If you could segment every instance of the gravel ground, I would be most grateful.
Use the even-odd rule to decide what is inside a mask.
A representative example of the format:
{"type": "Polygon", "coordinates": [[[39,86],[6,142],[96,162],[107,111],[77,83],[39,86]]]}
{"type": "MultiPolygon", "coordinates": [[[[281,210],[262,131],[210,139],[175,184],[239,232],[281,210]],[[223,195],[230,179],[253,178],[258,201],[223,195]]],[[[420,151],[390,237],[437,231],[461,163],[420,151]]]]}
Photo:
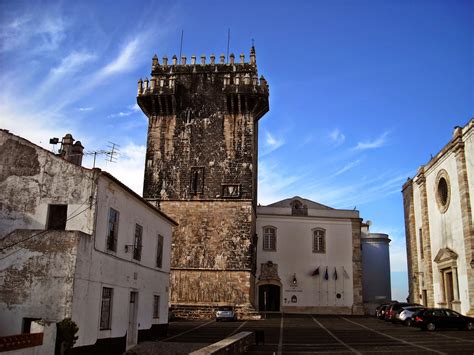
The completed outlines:
{"type": "Polygon", "coordinates": [[[125,353],[127,355],[186,355],[191,352],[209,345],[210,344],[204,343],[197,343],[165,342],[159,341],[153,342],[143,342],[132,348],[125,353]]]}

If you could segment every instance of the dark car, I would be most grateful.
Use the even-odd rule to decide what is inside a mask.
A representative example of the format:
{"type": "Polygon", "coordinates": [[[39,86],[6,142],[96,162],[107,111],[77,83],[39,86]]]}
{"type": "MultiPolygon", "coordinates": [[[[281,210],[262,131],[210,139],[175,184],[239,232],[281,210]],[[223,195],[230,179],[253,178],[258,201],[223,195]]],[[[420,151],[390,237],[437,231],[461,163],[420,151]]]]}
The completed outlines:
{"type": "Polygon", "coordinates": [[[442,308],[430,308],[417,311],[412,317],[413,320],[412,325],[420,328],[423,330],[433,331],[439,328],[450,328],[461,329],[474,330],[474,318],[464,316],[450,309],[442,308]]]}

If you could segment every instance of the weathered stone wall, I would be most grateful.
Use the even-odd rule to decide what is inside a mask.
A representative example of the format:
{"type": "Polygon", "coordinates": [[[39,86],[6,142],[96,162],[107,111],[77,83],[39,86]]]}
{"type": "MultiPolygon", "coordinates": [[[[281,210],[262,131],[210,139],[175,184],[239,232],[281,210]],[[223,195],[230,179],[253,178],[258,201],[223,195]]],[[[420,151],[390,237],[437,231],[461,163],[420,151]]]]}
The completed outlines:
{"type": "Polygon", "coordinates": [[[40,318],[51,321],[59,321],[66,317],[72,317],[73,286],[78,240],[87,236],[81,232],[70,231],[21,230],[17,230],[0,240],[0,248],[5,250],[0,269],[0,313],[1,335],[10,335],[20,333],[23,317],[40,318]]]}
{"type": "Polygon", "coordinates": [[[250,291],[253,286],[253,277],[249,271],[228,271],[206,270],[186,270],[172,269],[171,276],[171,295],[170,299],[172,304],[183,304],[204,305],[208,304],[217,305],[243,305],[250,304],[250,291]]]}
{"type": "Polygon", "coordinates": [[[252,211],[252,201],[203,201],[199,202],[189,201],[162,201],[159,206],[166,214],[178,222],[178,226],[173,231],[173,244],[171,262],[172,268],[188,268],[226,270],[252,270],[253,263],[252,240],[254,233],[254,217],[252,211]]]}
{"type": "Polygon", "coordinates": [[[86,233],[92,233],[93,225],[92,213],[94,209],[88,209],[94,183],[94,171],[77,166],[26,140],[11,134],[4,130],[0,130],[0,238],[17,229],[25,228],[32,229],[44,229],[46,224],[49,204],[68,204],[68,219],[65,229],[72,230],[80,230],[86,233]]]}

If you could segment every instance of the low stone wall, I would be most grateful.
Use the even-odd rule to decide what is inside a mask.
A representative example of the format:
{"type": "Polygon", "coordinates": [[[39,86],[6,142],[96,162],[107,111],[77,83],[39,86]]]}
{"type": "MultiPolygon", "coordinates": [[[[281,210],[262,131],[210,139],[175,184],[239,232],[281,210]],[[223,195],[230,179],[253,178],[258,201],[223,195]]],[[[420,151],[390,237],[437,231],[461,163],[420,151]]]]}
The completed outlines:
{"type": "MultiPolygon", "coordinates": [[[[224,305],[217,304],[215,305],[197,304],[181,304],[177,305],[172,305],[170,308],[170,312],[172,315],[172,319],[211,319],[215,318],[215,314],[219,307],[224,305]]],[[[238,320],[256,320],[261,319],[260,314],[250,305],[239,305],[234,307],[238,320]]]]}
{"type": "Polygon", "coordinates": [[[191,355],[226,354],[242,354],[246,352],[249,346],[252,342],[254,332],[241,332],[239,333],[224,339],[220,341],[193,352],[189,354],[191,355]]]}
{"type": "Polygon", "coordinates": [[[355,315],[364,314],[357,309],[355,310],[351,307],[342,307],[330,306],[324,307],[320,307],[288,306],[282,306],[282,311],[285,313],[297,313],[316,314],[331,315],[335,314],[340,315],[355,315]]]}

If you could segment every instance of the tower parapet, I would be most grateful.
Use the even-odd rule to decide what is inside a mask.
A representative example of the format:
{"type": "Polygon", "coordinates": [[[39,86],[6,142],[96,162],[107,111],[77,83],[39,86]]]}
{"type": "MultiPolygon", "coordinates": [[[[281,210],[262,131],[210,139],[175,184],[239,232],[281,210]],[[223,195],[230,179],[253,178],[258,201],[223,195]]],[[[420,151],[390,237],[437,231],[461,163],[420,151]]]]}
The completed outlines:
{"type": "Polygon", "coordinates": [[[197,63],[195,54],[191,58],[191,63],[187,63],[186,55],[181,57],[181,64],[178,64],[176,55],[173,56],[173,65],[168,65],[168,56],[163,56],[161,66],[156,53],[152,60],[151,80],[138,80],[138,104],[147,116],[175,114],[189,106],[184,102],[175,100],[178,88],[182,91],[186,86],[186,82],[192,81],[203,89],[210,87],[214,89],[219,88],[224,97],[219,108],[222,112],[227,111],[232,114],[237,114],[247,112],[254,114],[258,119],[268,111],[268,100],[269,90],[268,83],[262,75],[259,79],[256,63],[255,50],[252,46],[249,62],[245,62],[245,55],[240,53],[240,62],[236,64],[234,53],[230,54],[229,63],[225,63],[225,56],[221,54],[219,63],[215,63],[215,55],[211,54],[210,63],[206,63],[206,55],[201,55],[201,62],[197,63]],[[152,96],[155,100],[149,100],[152,96]]]}

